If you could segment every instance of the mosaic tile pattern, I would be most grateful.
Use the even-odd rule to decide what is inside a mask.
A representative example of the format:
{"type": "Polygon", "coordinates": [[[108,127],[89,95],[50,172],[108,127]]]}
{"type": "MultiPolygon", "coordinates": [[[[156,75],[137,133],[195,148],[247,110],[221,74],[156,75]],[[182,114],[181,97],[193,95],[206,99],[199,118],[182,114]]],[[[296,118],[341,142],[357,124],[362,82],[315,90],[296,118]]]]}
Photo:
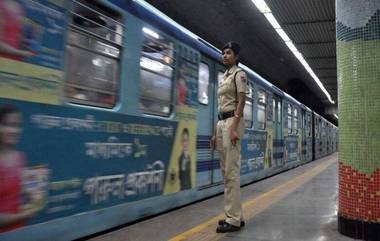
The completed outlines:
{"type": "Polygon", "coordinates": [[[338,69],[339,118],[340,136],[340,158],[345,164],[350,165],[364,173],[369,174],[373,173],[380,164],[380,62],[380,40],[363,41],[361,40],[356,40],[349,42],[337,41],[338,69]]]}
{"type": "Polygon", "coordinates": [[[364,174],[354,169],[350,166],[344,165],[343,162],[339,162],[339,211],[340,214],[346,217],[368,221],[373,221],[380,222],[380,168],[379,168],[371,175],[364,174]]]}
{"type": "Polygon", "coordinates": [[[376,0],[337,0],[336,5],[337,13],[336,11],[337,20],[345,26],[353,29],[362,27],[366,25],[369,20],[380,7],[380,1],[376,0]]]}
{"type": "Polygon", "coordinates": [[[337,0],[337,49],[338,83],[339,119],[339,146],[340,150],[339,157],[339,214],[348,218],[373,222],[380,222],[380,5],[378,0],[337,0]]]}
{"type": "Polygon", "coordinates": [[[380,9],[374,12],[376,13],[371,17],[366,25],[362,27],[358,28],[353,28],[353,29],[347,26],[340,22],[337,22],[336,30],[337,32],[337,40],[344,41],[350,41],[359,39],[364,40],[379,40],[380,38],[380,27],[379,23],[380,19],[380,9]]]}

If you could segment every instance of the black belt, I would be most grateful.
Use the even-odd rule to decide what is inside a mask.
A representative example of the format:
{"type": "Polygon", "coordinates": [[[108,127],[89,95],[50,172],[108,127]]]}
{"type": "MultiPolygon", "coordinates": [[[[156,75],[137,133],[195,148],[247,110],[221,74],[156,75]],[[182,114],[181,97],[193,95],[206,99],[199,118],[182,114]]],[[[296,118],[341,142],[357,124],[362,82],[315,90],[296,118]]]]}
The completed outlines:
{"type": "Polygon", "coordinates": [[[231,111],[229,112],[222,112],[218,113],[218,118],[219,120],[223,120],[234,116],[235,115],[235,111],[231,111]]]}

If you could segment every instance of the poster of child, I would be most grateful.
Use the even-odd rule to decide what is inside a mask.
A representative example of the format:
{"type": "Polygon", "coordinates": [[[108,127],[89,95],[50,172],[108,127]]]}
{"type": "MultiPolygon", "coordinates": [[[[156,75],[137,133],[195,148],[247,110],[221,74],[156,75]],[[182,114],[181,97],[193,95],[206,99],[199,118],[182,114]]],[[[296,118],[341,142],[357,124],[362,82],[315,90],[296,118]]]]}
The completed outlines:
{"type": "Polygon", "coordinates": [[[22,132],[22,114],[15,106],[0,106],[0,233],[13,230],[23,226],[26,221],[33,217],[43,208],[46,198],[46,186],[48,175],[48,171],[46,168],[26,169],[26,158],[24,154],[16,149],[15,146],[18,142],[22,132]],[[37,179],[36,175],[40,176],[37,179]]]}
{"type": "Polygon", "coordinates": [[[182,144],[182,152],[179,158],[178,159],[179,175],[180,185],[180,190],[183,190],[192,188],[191,175],[191,160],[189,150],[189,132],[188,128],[184,128],[182,132],[181,142],[182,144]]]}
{"type": "Polygon", "coordinates": [[[19,2],[18,0],[0,0],[0,57],[16,60],[22,61],[26,58],[31,57],[37,54],[38,44],[36,37],[37,33],[36,31],[38,26],[31,22],[26,20],[23,6],[19,2]]]}

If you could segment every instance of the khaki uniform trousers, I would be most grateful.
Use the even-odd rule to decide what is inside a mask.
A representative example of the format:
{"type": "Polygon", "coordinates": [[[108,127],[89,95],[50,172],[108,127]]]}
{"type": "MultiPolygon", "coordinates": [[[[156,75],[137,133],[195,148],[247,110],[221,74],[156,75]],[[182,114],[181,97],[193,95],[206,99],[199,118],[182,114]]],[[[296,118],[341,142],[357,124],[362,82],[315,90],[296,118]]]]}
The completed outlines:
{"type": "Polygon", "coordinates": [[[232,145],[230,137],[230,132],[234,117],[233,117],[218,121],[217,126],[217,149],[220,153],[220,159],[221,169],[224,180],[224,210],[226,217],[226,222],[235,226],[240,226],[240,222],[243,220],[241,199],[240,184],[241,151],[241,141],[244,130],[244,121],[242,117],[238,124],[237,130],[239,138],[235,146],[232,145]]]}

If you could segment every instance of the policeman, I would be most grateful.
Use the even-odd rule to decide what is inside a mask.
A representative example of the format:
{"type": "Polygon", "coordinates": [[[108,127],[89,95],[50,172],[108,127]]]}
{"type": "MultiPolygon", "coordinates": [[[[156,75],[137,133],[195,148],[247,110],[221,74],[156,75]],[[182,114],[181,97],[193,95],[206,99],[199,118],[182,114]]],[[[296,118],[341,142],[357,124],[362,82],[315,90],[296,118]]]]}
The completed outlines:
{"type": "Polygon", "coordinates": [[[247,88],[247,77],[245,72],[237,66],[239,57],[240,47],[236,42],[228,42],[223,48],[223,62],[227,69],[224,74],[223,78],[223,82],[219,84],[218,91],[218,121],[211,140],[211,150],[214,151],[215,147],[220,153],[220,161],[222,173],[224,180],[224,210],[226,218],[223,220],[219,220],[218,226],[216,232],[221,233],[238,231],[245,224],[243,220],[240,189],[241,146],[241,140],[244,130],[243,112],[245,103],[245,95],[247,88]]]}

